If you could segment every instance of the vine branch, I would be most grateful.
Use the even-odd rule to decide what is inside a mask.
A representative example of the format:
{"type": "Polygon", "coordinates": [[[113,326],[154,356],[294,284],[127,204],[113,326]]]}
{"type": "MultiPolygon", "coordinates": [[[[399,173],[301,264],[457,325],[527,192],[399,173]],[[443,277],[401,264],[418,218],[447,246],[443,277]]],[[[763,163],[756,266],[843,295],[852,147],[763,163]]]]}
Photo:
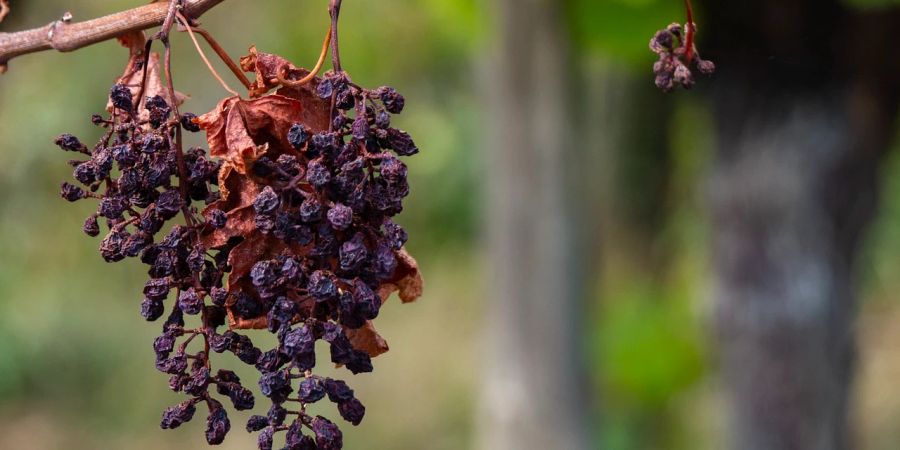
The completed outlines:
{"type": "MultiPolygon", "coordinates": [[[[0,33],[0,73],[4,73],[10,60],[21,55],[48,50],[56,50],[62,52],[68,52],[137,31],[142,31],[163,24],[167,17],[169,8],[169,2],[156,2],[95,19],[82,22],[71,22],[67,20],[56,20],[42,27],[11,33],[0,33]]],[[[183,12],[185,16],[195,19],[225,0],[183,0],[183,12]]]]}

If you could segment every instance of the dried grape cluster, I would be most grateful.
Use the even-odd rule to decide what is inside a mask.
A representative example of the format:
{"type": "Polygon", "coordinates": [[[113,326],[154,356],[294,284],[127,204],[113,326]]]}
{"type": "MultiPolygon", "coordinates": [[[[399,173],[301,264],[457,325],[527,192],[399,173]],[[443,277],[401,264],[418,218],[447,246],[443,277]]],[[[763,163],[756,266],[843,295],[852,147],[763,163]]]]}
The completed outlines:
{"type": "Polygon", "coordinates": [[[658,31],[650,41],[650,49],[659,55],[659,60],[654,63],[655,85],[664,92],[669,92],[679,85],[687,89],[693,88],[695,82],[690,66],[693,64],[699,72],[705,75],[712,75],[715,71],[715,64],[711,61],[701,59],[692,41],[686,38],[683,27],[677,23],[672,23],[665,29],[658,31]],[[687,51],[690,45],[691,51],[687,51]]]}
{"type": "Polygon", "coordinates": [[[711,61],[702,59],[697,50],[695,43],[697,28],[694,18],[691,0],[684,0],[687,21],[684,26],[674,23],[656,33],[651,40],[649,46],[651,50],[659,56],[659,60],[654,63],[655,85],[664,92],[670,92],[679,85],[686,89],[690,89],[694,86],[695,82],[691,67],[695,66],[699,72],[705,75],[712,75],[716,69],[715,64],[711,61]]]}
{"type": "Polygon", "coordinates": [[[403,250],[408,234],[391,218],[400,212],[409,190],[406,165],[399,159],[419,152],[410,135],[392,126],[391,116],[404,110],[404,98],[390,87],[367,90],[353,83],[344,71],[331,72],[302,84],[278,82],[310,75],[282,58],[252,50],[240,67],[257,75],[248,99],[228,97],[209,113],[199,117],[177,112],[183,97],[161,85],[158,55],[133,56],[126,73],[110,91],[108,117],[94,116],[93,122],[106,130],[102,140],[91,149],[67,133],[55,140],[59,148],[82,156],[72,163],[77,184],[63,183],[60,194],[67,200],[98,199],[98,209],[84,223],[84,233],[94,237],[104,233],[99,252],[108,263],[134,256],[149,267],[140,314],[150,322],[165,317],[161,334],[153,341],[157,369],[169,375],[169,388],[188,397],[162,414],[161,428],[176,428],[192,419],[201,402],[207,406],[206,440],[219,445],[232,427],[222,401],[230,402],[236,411],[257,407],[255,395],[233,371],[211,367],[212,353],[230,353],[259,371],[258,388],[270,403],[266,415],[252,415],[245,429],[258,433],[259,449],[272,449],[275,435],[284,431],[284,449],[338,449],[342,447],[341,429],[329,419],[307,413],[307,406],[328,398],[345,421],[358,425],[367,411],[346,382],[314,374],[317,341],[327,342],[331,361],[355,374],[373,371],[371,358],[388,350],[372,324],[386,298],[395,291],[405,303],[421,295],[422,281],[415,260],[403,250]],[[209,150],[181,148],[181,131],[206,131],[209,150]],[[259,349],[242,330],[266,329],[277,337],[276,347],[259,349]]]}

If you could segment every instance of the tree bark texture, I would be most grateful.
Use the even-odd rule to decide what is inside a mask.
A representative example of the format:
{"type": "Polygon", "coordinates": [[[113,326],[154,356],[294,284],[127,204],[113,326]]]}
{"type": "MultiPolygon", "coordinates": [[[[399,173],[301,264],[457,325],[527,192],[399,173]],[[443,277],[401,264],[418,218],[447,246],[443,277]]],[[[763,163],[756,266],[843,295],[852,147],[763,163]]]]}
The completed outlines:
{"type": "Polygon", "coordinates": [[[893,36],[900,27],[897,11],[852,14],[835,1],[803,0],[767,0],[756,2],[707,2],[706,13],[700,18],[703,55],[715,60],[720,69],[713,88],[718,146],[709,187],[717,329],[723,378],[732,410],[732,449],[844,449],[853,447],[848,415],[855,358],[854,320],[857,307],[857,261],[866,230],[878,210],[879,167],[893,136],[900,77],[896,55],[890,55],[893,36]]]}
{"type": "Polygon", "coordinates": [[[574,228],[571,172],[567,172],[575,146],[571,134],[575,116],[571,91],[570,44],[561,2],[553,0],[499,0],[491,3],[494,9],[496,40],[484,85],[488,114],[488,157],[486,217],[490,269],[484,375],[478,431],[478,448],[529,450],[546,449],[575,450],[588,448],[585,422],[589,396],[585,396],[581,328],[583,284],[574,228]]]}

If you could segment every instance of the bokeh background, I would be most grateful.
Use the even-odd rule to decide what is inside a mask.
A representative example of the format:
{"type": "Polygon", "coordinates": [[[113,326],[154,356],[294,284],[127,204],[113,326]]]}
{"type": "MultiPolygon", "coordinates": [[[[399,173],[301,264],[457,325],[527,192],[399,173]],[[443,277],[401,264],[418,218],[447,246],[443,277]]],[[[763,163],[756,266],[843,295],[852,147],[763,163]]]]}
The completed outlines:
{"type": "MultiPolygon", "coordinates": [[[[728,311],[728,261],[722,262],[722,240],[734,233],[717,192],[741,193],[741,185],[723,188],[722,158],[747,136],[737,131],[748,117],[737,112],[728,128],[725,105],[755,94],[756,112],[790,110],[792,95],[815,99],[844,94],[842,74],[823,80],[793,78],[818,69],[804,50],[831,45],[818,40],[815,22],[822,4],[838,3],[844,15],[897,16],[891,1],[807,2],[718,2],[710,11],[698,4],[702,51],[720,64],[721,75],[699,81],[696,91],[663,95],[653,87],[648,40],[656,30],[685,17],[678,0],[489,1],[485,0],[350,0],[344,1],[341,44],[345,69],[363,86],[393,85],[407,97],[407,110],[396,120],[416,138],[422,154],[409,159],[412,193],[399,220],[410,232],[409,250],[419,259],[428,285],[417,304],[389,303],[377,321],[392,350],[375,360],[375,372],[349,380],[368,409],[360,427],[344,426],[347,449],[427,449],[510,448],[489,436],[522,409],[549,408],[549,417],[571,417],[584,441],[542,448],[658,449],[742,448],[729,418],[735,409],[723,369],[742,368],[726,356],[717,311],[728,311]],[[536,262],[549,280],[564,287],[541,298],[541,309],[524,297],[521,309],[504,294],[518,279],[526,291],[535,283],[533,273],[516,273],[522,261],[502,259],[520,229],[523,248],[546,242],[557,261],[536,262]],[[569,347],[554,349],[542,326],[531,328],[531,339],[549,344],[531,346],[526,365],[503,352],[524,351],[501,330],[548,308],[562,313],[541,315],[575,336],[569,347]],[[564,144],[541,149],[547,160],[508,150],[517,115],[566,128],[564,144]],[[518,378],[555,363],[560,395],[573,395],[568,413],[532,383],[506,410],[502,386],[518,378]],[[727,64],[748,59],[756,64],[744,79],[727,64]],[[792,29],[778,47],[762,29],[792,29]],[[728,40],[724,24],[751,22],[731,29],[744,40],[728,40]],[[765,12],[788,17],[786,24],[761,19],[765,12]],[[544,86],[565,98],[541,99],[544,86]],[[528,228],[548,217],[559,226],[528,228]],[[789,76],[778,85],[768,72],[789,76]]],[[[151,343],[159,326],[143,322],[138,313],[144,268],[136,263],[105,264],[96,252],[99,241],[82,235],[81,222],[92,210],[88,203],[67,204],[57,196],[59,183],[69,177],[68,159],[51,144],[57,134],[69,131],[92,143],[98,135],[89,116],[104,109],[107,91],[127,60],[127,51],[110,41],[69,54],[47,52],[14,59],[0,81],[0,449],[203,448],[202,418],[172,432],[158,429],[160,411],[181,398],[167,389],[166,377],[154,370],[151,343]]],[[[900,154],[895,149],[894,116],[882,113],[880,149],[865,176],[878,199],[870,212],[848,209],[864,221],[862,237],[850,245],[851,264],[830,264],[824,291],[846,289],[850,307],[838,326],[856,339],[856,355],[839,364],[856,372],[849,379],[848,442],[857,448],[892,449],[900,443],[900,296],[900,154]]],[[[252,44],[306,66],[313,65],[327,22],[324,0],[228,1],[207,13],[201,21],[235,58],[252,44]]],[[[70,10],[79,21],[137,5],[140,1],[12,0],[12,12],[0,28],[8,32],[42,25],[70,10]]],[[[192,96],[183,110],[208,112],[225,93],[209,75],[185,35],[173,37],[176,88],[192,96]]],[[[782,163],[776,155],[750,171],[758,180],[775,180],[765,195],[787,199],[789,210],[805,211],[784,179],[805,178],[815,163],[782,163]]],[[[254,438],[242,429],[248,414],[235,414],[225,448],[254,448],[254,438]]],[[[878,95],[893,99],[869,65],[855,65],[878,95]]],[[[898,60],[892,41],[867,41],[871,53],[898,60]]],[[[855,109],[839,109],[837,125],[872,119],[855,109]]],[[[759,220],[777,230],[780,221],[740,215],[756,208],[732,210],[736,221],[759,220]]],[[[751,232],[743,241],[753,248],[769,246],[768,234],[751,232]]],[[[834,124],[827,122],[795,131],[798,136],[819,136],[834,124]]],[[[839,178],[824,182],[849,191],[854,204],[856,185],[839,178]]],[[[836,440],[825,446],[772,446],[767,448],[843,448],[836,440]]],[[[825,137],[807,146],[819,148],[844,137],[825,137]]],[[[850,148],[869,135],[850,131],[850,148]]],[[[748,282],[767,287],[766,277],[747,276],[748,282]]],[[[822,25],[828,36],[849,32],[822,25]]],[[[829,375],[796,370],[812,379],[829,375]]],[[[753,204],[750,193],[737,204],[753,204]]],[[[788,242],[803,234],[783,233],[788,242]]],[[[840,52],[852,63],[856,53],[840,52]]]]}

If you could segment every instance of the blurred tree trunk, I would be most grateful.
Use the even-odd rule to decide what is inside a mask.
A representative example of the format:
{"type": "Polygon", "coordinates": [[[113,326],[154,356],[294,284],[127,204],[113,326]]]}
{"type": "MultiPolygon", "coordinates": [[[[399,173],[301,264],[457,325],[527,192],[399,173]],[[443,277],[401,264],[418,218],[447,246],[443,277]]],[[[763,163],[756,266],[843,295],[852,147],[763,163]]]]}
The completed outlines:
{"type": "Polygon", "coordinates": [[[588,398],[584,390],[581,318],[583,290],[582,264],[575,247],[576,237],[573,188],[579,177],[570,172],[570,158],[577,147],[572,137],[575,114],[571,89],[574,77],[570,57],[570,45],[564,21],[563,2],[552,0],[498,0],[494,2],[496,42],[485,83],[485,99],[488,103],[488,155],[486,220],[490,270],[489,277],[486,358],[479,425],[479,447],[486,450],[588,449],[585,420],[588,398]]]}
{"type": "Polygon", "coordinates": [[[900,24],[895,13],[850,14],[835,0],[767,0],[756,2],[709,2],[700,27],[707,55],[716,61],[721,70],[714,83],[718,139],[710,190],[717,317],[724,382],[733,405],[733,449],[842,449],[852,447],[852,432],[848,426],[849,396],[855,360],[854,321],[857,305],[856,263],[865,231],[877,211],[879,167],[892,139],[897,102],[898,63],[890,45],[900,24]]]}

